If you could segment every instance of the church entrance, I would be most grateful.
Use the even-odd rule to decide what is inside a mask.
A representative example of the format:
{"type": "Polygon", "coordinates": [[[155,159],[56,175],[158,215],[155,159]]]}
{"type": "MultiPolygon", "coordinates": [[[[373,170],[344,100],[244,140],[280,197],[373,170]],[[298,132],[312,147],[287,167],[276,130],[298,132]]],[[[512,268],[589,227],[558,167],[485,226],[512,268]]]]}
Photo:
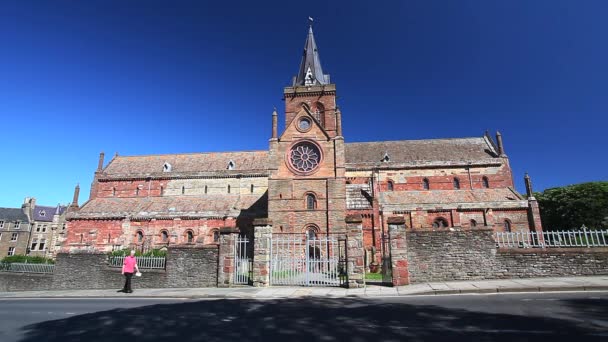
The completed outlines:
{"type": "Polygon", "coordinates": [[[346,239],[339,239],[335,236],[316,236],[309,234],[273,234],[270,246],[270,285],[306,286],[344,286],[348,283],[346,239]]]}

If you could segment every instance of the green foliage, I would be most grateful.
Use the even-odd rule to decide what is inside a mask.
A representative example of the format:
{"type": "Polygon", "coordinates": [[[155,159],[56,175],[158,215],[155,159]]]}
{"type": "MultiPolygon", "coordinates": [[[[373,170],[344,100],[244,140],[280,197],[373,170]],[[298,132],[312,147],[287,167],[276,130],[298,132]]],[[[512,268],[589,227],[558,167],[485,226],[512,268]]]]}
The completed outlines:
{"type": "MultiPolygon", "coordinates": [[[[135,256],[138,257],[144,256],[145,257],[149,256],[158,257],[165,257],[167,253],[166,249],[153,249],[142,253],[141,251],[136,251],[135,256]]],[[[121,250],[117,250],[110,253],[111,256],[125,256],[130,255],[130,249],[123,249],[121,250]]]]}
{"type": "Polygon", "coordinates": [[[541,193],[534,194],[539,203],[543,226],[545,230],[564,230],[579,229],[583,224],[590,229],[608,229],[608,182],[604,181],[602,182],[593,182],[577,184],[568,186],[548,189],[541,193]]]}
{"type": "Polygon", "coordinates": [[[12,255],[14,256],[8,256],[2,259],[1,263],[21,263],[44,264],[53,264],[56,262],[52,259],[39,256],[12,255]]]}
{"type": "Polygon", "coordinates": [[[366,273],[365,275],[365,279],[368,280],[383,280],[383,274],[381,273],[366,273]]]}

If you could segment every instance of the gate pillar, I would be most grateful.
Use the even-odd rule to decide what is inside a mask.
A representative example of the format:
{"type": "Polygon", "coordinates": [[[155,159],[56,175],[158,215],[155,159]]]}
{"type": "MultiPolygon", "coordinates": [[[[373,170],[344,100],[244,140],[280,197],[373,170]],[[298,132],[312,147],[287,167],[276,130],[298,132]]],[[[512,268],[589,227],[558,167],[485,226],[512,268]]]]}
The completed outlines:
{"type": "Polygon", "coordinates": [[[355,215],[348,215],[345,220],[347,231],[347,259],[348,281],[347,286],[351,288],[354,287],[359,287],[363,286],[364,280],[364,253],[363,240],[362,217],[359,213],[355,215]]]}
{"type": "Polygon", "coordinates": [[[393,286],[409,285],[409,275],[408,266],[406,234],[404,217],[389,217],[387,219],[390,242],[390,252],[392,268],[392,282],[393,286]]]}
{"type": "Polygon", "coordinates": [[[233,284],[235,268],[235,255],[234,244],[239,235],[239,229],[231,227],[220,228],[219,251],[218,278],[218,287],[229,287],[233,284]]]}
{"type": "Polygon", "coordinates": [[[258,218],[253,221],[254,230],[253,261],[253,277],[252,282],[254,287],[268,287],[270,282],[269,275],[270,253],[272,233],[272,228],[271,221],[266,218],[258,218]]]}

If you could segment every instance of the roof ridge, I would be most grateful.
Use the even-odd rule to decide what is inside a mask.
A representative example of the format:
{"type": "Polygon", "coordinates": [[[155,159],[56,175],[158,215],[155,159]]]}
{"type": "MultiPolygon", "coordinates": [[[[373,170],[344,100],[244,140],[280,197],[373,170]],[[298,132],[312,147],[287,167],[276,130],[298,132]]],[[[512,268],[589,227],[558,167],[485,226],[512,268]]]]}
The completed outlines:
{"type": "Polygon", "coordinates": [[[376,141],[356,142],[346,142],[345,144],[357,144],[376,143],[399,142],[410,141],[435,141],[456,140],[477,139],[484,139],[484,137],[457,137],[455,138],[433,138],[413,139],[391,140],[376,141]]]}
{"type": "Polygon", "coordinates": [[[195,152],[177,153],[155,154],[128,155],[130,156],[122,155],[116,156],[116,158],[133,158],[144,157],[161,156],[165,156],[188,155],[201,155],[216,154],[239,153],[249,153],[262,152],[267,153],[267,150],[245,150],[243,151],[229,151],[207,152],[195,152]]]}

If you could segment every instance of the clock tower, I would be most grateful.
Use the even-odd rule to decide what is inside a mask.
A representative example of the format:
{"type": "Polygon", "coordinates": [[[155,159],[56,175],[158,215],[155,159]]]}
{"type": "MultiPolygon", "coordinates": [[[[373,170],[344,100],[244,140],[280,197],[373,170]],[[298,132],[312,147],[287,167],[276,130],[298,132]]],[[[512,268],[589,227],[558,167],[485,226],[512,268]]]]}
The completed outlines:
{"type": "Polygon", "coordinates": [[[346,217],[344,140],[341,129],[341,114],[336,105],[336,86],[330,82],[330,75],[324,74],[320,61],[319,54],[311,25],[308,33],[298,74],[293,78],[291,86],[284,88],[285,114],[285,130],[278,136],[277,131],[278,113],[273,113],[273,133],[270,143],[269,163],[268,214],[273,226],[273,233],[306,233],[310,236],[345,232],[344,217],[346,217]]]}

